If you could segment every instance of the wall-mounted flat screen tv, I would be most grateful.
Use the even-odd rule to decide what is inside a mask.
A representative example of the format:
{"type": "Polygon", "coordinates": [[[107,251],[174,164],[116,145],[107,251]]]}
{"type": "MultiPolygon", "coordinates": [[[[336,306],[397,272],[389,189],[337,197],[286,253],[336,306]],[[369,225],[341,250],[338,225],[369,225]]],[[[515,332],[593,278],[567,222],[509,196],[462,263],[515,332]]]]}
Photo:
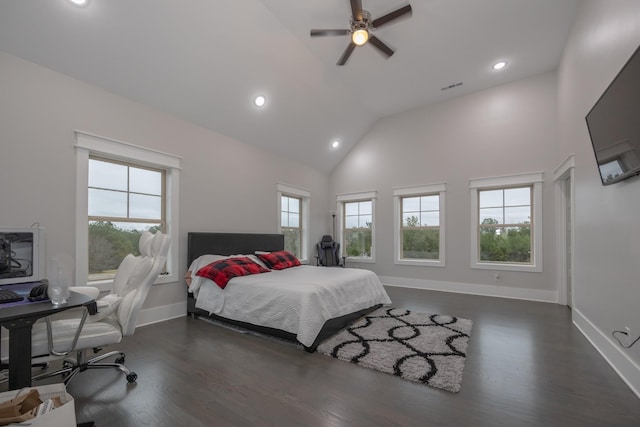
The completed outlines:
{"type": "Polygon", "coordinates": [[[634,53],[586,116],[586,120],[601,179],[603,185],[609,185],[640,174],[640,46],[634,53]]]}

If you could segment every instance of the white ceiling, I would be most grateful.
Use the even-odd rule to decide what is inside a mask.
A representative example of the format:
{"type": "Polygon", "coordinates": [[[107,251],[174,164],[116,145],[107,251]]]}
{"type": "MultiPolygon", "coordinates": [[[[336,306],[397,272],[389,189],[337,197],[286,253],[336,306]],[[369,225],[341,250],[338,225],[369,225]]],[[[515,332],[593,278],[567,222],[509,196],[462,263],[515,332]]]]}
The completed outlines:
{"type": "MultiPolygon", "coordinates": [[[[378,119],[412,109],[557,68],[579,0],[411,0],[413,15],[377,30],[376,35],[397,52],[387,60],[370,45],[356,48],[345,67],[335,65],[348,43],[348,36],[310,38],[310,28],[349,28],[350,4],[347,0],[92,0],[82,9],[64,0],[1,0],[0,5],[0,49],[7,52],[183,118],[236,139],[271,150],[310,165],[323,172],[330,172],[378,119]],[[259,110],[251,104],[256,93],[267,96],[267,105],[259,110]],[[510,63],[502,72],[491,71],[490,65],[501,58],[510,63]],[[343,142],[339,150],[330,150],[329,143],[336,137],[343,142]],[[444,92],[441,88],[460,81],[464,84],[444,92]]],[[[376,18],[407,4],[407,0],[362,0],[363,8],[376,18]]]]}

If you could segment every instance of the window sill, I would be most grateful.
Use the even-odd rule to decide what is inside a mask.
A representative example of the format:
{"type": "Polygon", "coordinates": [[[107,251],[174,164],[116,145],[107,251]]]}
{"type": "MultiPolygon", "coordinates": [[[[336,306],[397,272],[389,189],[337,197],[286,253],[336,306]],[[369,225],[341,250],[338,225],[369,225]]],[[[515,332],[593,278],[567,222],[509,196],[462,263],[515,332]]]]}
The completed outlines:
{"type": "Polygon", "coordinates": [[[371,263],[371,264],[375,263],[375,259],[373,258],[366,258],[350,257],[346,257],[346,262],[351,263],[371,263]]]}
{"type": "Polygon", "coordinates": [[[412,266],[431,267],[445,267],[445,263],[444,260],[424,260],[402,259],[396,259],[394,263],[397,265],[408,265],[412,266]]]}
{"type": "Polygon", "coordinates": [[[473,263],[471,266],[472,269],[497,270],[506,271],[533,272],[542,272],[542,265],[529,264],[523,265],[503,263],[496,263],[484,262],[482,263],[473,263]]]}

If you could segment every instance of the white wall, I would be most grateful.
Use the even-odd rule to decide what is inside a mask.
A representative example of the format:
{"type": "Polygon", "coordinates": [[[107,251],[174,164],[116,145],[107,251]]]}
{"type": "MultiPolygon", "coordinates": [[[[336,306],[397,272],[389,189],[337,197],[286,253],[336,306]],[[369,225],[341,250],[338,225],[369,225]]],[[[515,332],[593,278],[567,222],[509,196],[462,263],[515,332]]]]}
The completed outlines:
{"type": "Polygon", "coordinates": [[[553,172],[556,165],[555,149],[556,105],[556,72],[551,72],[412,111],[378,122],[330,175],[330,204],[335,209],[335,194],[374,190],[378,191],[376,206],[376,264],[359,264],[373,270],[388,283],[465,292],[555,301],[557,296],[555,285],[553,191],[553,172]],[[543,273],[502,271],[502,282],[495,282],[495,271],[470,269],[470,179],[520,174],[529,172],[544,172],[543,201],[543,273]],[[446,182],[446,268],[395,265],[393,249],[393,188],[446,182]]]}
{"type": "MultiPolygon", "coordinates": [[[[328,177],[310,168],[189,123],[10,55],[0,52],[0,226],[29,226],[36,221],[46,229],[46,248],[48,256],[60,252],[75,255],[75,174],[74,129],[176,155],[182,157],[180,200],[180,278],[186,269],[186,233],[190,231],[277,232],[276,183],[281,182],[309,190],[311,194],[311,244],[329,231],[328,198],[328,177]]],[[[146,311],[170,312],[161,308],[186,303],[186,287],[181,282],[154,286],[144,306],[146,311]]],[[[155,316],[147,315],[144,319],[151,322],[155,316]]]]}
{"type": "Polygon", "coordinates": [[[575,152],[575,252],[574,321],[640,396],[640,342],[627,351],[612,341],[611,332],[630,326],[633,338],[640,336],[640,179],[636,178],[606,187],[601,185],[584,117],[640,43],[640,4],[637,0],[619,1],[596,0],[583,2],[575,22],[559,70],[559,89],[558,164],[570,154],[575,152]]]}

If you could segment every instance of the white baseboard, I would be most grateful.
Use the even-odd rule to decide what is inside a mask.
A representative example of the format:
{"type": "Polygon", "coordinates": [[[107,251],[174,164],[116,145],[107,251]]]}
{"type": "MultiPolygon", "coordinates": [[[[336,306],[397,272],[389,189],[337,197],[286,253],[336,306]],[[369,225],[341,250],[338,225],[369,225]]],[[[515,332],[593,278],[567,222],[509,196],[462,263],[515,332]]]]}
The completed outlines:
{"type": "Polygon", "coordinates": [[[633,361],[625,352],[625,349],[620,347],[609,335],[604,333],[600,330],[586,317],[577,309],[574,307],[572,311],[572,319],[574,324],[596,349],[634,393],[640,398],[640,366],[633,361]]]}
{"type": "Polygon", "coordinates": [[[141,311],[138,317],[137,327],[144,326],[180,317],[186,316],[187,312],[187,302],[183,302],[157,307],[150,308],[141,310],[141,311]]]}
{"type": "Polygon", "coordinates": [[[497,286],[455,282],[449,282],[429,280],[392,277],[380,276],[383,285],[450,292],[496,297],[527,300],[552,303],[558,303],[558,295],[557,291],[528,289],[516,288],[504,286],[497,286]]]}

